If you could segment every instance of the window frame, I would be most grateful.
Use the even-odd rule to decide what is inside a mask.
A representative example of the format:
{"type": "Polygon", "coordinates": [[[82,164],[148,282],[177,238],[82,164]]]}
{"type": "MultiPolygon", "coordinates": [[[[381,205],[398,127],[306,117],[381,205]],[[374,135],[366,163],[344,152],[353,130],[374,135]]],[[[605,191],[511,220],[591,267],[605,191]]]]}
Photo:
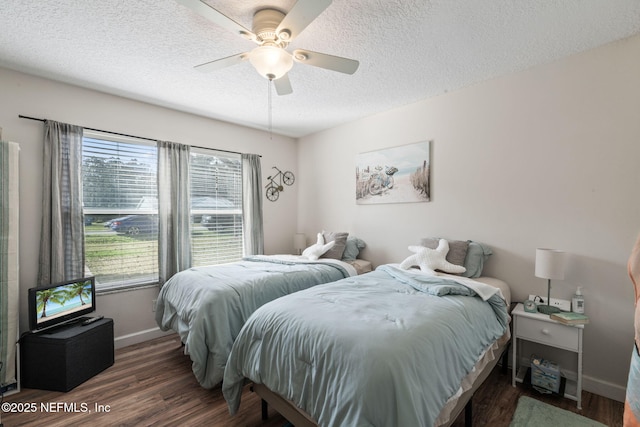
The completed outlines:
{"type": "MultiPolygon", "coordinates": [[[[228,259],[215,259],[211,265],[237,261],[243,257],[243,207],[242,162],[240,153],[230,153],[226,151],[191,146],[191,154],[226,158],[239,162],[237,181],[234,181],[235,190],[232,194],[233,203],[238,206],[230,210],[226,209],[190,208],[188,215],[191,225],[192,266],[203,265],[195,262],[196,255],[194,251],[194,237],[193,229],[195,224],[194,215],[200,215],[201,220],[203,215],[232,215],[233,220],[230,239],[240,238],[231,247],[238,256],[228,259]],[[239,226],[235,224],[235,216],[239,218],[239,226]]],[[[134,208],[107,208],[83,207],[83,213],[85,217],[93,215],[116,215],[120,216],[132,215],[158,215],[157,198],[157,161],[158,149],[156,141],[92,130],[85,130],[83,137],[83,148],[84,150],[84,138],[153,147],[156,154],[156,164],[151,167],[156,173],[155,185],[156,189],[156,201],[155,206],[134,208]]],[[[102,294],[120,292],[154,286],[158,286],[159,280],[159,266],[156,257],[155,278],[144,278],[101,283],[96,279],[96,294],[102,294]]],[[[86,257],[87,251],[85,230],[85,270],[90,273],[86,257]]],[[[216,247],[218,251],[224,250],[225,245],[216,247]]],[[[156,253],[159,242],[156,236],[156,253]]],[[[193,157],[190,157],[190,169],[192,164],[193,157]]],[[[85,159],[83,150],[83,169],[85,159]]],[[[189,186],[192,193],[192,181],[189,186]]],[[[190,200],[193,204],[193,194],[190,200]]],[[[85,189],[83,185],[83,199],[85,189]]],[[[190,175],[190,180],[194,179],[190,175]]]]}

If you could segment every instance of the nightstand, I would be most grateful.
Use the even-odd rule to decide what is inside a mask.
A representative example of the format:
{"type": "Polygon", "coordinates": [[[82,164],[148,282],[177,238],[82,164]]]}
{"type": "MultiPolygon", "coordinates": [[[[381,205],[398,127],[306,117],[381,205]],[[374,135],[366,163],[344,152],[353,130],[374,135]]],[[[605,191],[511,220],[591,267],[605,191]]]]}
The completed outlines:
{"type": "Polygon", "coordinates": [[[563,372],[562,373],[567,379],[565,390],[565,397],[576,401],[578,409],[581,409],[582,382],[582,365],[583,335],[584,325],[566,325],[551,319],[548,315],[540,313],[531,313],[524,311],[523,304],[519,303],[512,311],[513,335],[513,356],[512,385],[516,387],[516,382],[523,382],[527,369],[526,365],[519,367],[519,361],[518,357],[519,349],[518,341],[523,340],[542,344],[575,353],[577,357],[577,373],[570,377],[563,372]]]}

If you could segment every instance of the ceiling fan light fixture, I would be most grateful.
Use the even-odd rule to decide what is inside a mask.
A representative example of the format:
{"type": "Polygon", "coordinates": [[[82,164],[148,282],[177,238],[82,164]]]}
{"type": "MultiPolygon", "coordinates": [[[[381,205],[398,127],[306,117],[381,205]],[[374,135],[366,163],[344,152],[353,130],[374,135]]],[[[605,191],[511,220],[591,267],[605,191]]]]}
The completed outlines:
{"type": "Polygon", "coordinates": [[[293,66],[293,59],[291,55],[283,49],[275,46],[264,45],[253,49],[248,56],[251,63],[260,75],[270,80],[275,80],[285,75],[293,66]]]}

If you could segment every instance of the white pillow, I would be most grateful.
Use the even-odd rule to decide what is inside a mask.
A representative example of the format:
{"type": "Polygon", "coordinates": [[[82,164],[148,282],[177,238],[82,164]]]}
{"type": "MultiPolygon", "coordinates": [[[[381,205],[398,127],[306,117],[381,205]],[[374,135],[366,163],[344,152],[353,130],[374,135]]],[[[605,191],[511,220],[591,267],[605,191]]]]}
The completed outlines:
{"type": "Polygon", "coordinates": [[[312,260],[317,260],[321,256],[331,249],[335,245],[335,241],[332,241],[326,244],[324,242],[324,238],[322,233],[317,233],[317,243],[307,248],[303,251],[302,255],[312,260]]]}
{"type": "Polygon", "coordinates": [[[422,246],[409,246],[408,249],[415,253],[403,261],[399,267],[405,270],[418,265],[421,271],[435,275],[435,270],[440,270],[449,273],[462,273],[466,271],[465,267],[453,264],[445,260],[449,249],[448,241],[444,239],[440,239],[437,249],[432,249],[422,246]]]}

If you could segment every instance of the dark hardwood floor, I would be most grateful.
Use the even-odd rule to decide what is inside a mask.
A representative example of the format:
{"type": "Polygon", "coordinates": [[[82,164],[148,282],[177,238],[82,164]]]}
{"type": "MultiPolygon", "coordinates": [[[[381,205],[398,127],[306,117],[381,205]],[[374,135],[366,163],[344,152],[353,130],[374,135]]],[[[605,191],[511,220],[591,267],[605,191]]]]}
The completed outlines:
{"type": "MultiPolygon", "coordinates": [[[[261,421],[260,402],[256,395],[246,388],[243,395],[240,411],[234,418],[230,416],[220,389],[206,390],[200,387],[192,373],[190,359],[184,355],[178,336],[172,335],[118,350],[116,350],[115,365],[67,393],[25,389],[20,393],[5,397],[4,402],[35,403],[38,409],[34,412],[10,413],[2,411],[2,421],[5,427],[30,426],[146,426],[150,425],[193,426],[283,426],[287,421],[271,409],[269,420],[265,422],[261,421]],[[51,411],[47,412],[41,408],[40,403],[47,404],[51,411]],[[77,412],[72,411],[75,403],[77,412]]],[[[520,385],[516,388],[511,387],[510,374],[503,374],[498,366],[474,396],[473,416],[474,426],[508,426],[516,407],[518,398],[522,395],[530,395],[551,404],[583,415],[612,427],[622,426],[623,404],[587,392],[583,393],[583,410],[578,411],[574,402],[567,399],[544,397],[520,385]]],[[[464,427],[464,420],[462,415],[455,423],[456,427],[464,427]]]]}

